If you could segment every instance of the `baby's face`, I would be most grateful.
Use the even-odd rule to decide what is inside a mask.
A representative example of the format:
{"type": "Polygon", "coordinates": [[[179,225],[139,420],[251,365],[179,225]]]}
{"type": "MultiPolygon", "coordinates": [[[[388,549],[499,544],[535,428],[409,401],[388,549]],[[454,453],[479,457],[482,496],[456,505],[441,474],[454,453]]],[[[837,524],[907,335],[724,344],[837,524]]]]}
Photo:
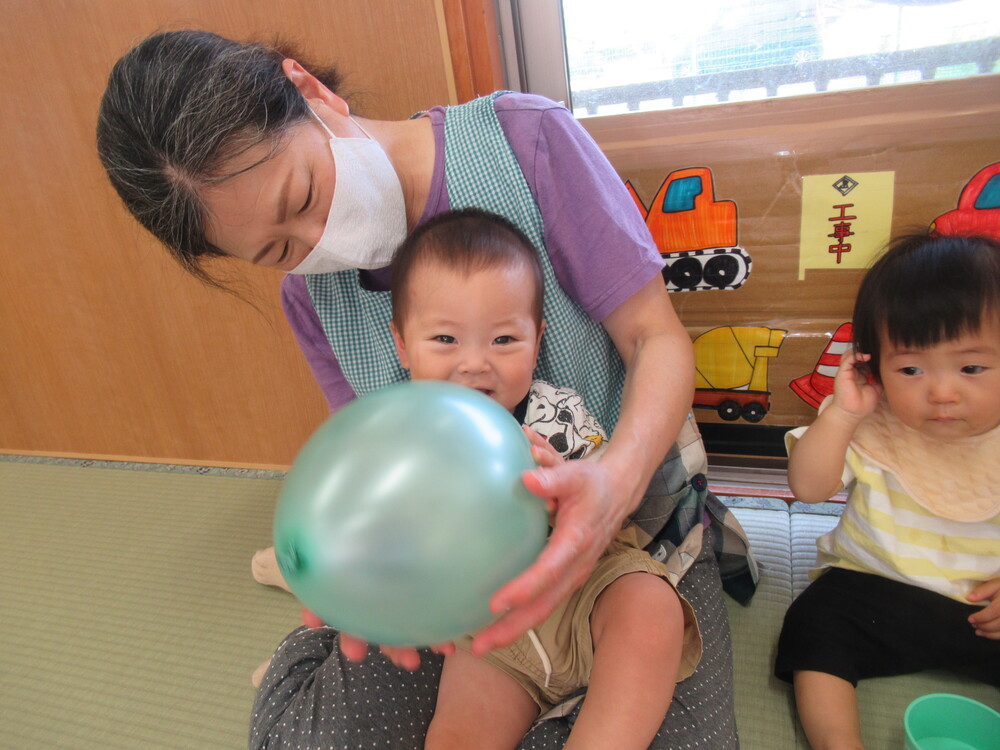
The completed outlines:
{"type": "Polygon", "coordinates": [[[466,275],[438,264],[424,263],[413,270],[409,283],[406,319],[396,337],[402,365],[409,369],[414,380],[434,379],[452,382],[479,390],[512,411],[528,392],[540,345],[540,332],[533,313],[534,279],[530,272],[522,267],[482,270],[466,275]]]}
{"type": "Polygon", "coordinates": [[[908,426],[930,437],[941,439],[968,437],[982,434],[1000,425],[1000,321],[995,319],[988,323],[984,322],[979,331],[923,349],[916,349],[897,346],[882,335],[880,374],[886,398],[893,413],[908,426]]]}

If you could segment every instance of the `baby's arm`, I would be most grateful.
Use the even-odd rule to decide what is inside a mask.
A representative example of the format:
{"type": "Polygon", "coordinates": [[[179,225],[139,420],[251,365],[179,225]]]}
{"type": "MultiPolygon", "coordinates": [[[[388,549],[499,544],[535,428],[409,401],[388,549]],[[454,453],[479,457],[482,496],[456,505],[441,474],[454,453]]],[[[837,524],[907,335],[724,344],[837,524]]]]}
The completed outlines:
{"type": "Polygon", "coordinates": [[[867,372],[857,364],[868,360],[868,356],[848,352],[843,357],[835,379],[833,401],[818,416],[816,420],[796,443],[789,458],[788,475],[789,487],[798,500],[809,503],[823,502],[840,490],[845,455],[852,436],[860,422],[875,409],[881,396],[881,387],[869,382],[867,372]]]}
{"type": "Polygon", "coordinates": [[[1000,640],[1000,578],[995,578],[979,585],[973,589],[967,597],[970,602],[980,602],[985,600],[989,602],[982,610],[975,613],[969,617],[969,622],[975,629],[976,635],[994,640],[1000,640]]]}

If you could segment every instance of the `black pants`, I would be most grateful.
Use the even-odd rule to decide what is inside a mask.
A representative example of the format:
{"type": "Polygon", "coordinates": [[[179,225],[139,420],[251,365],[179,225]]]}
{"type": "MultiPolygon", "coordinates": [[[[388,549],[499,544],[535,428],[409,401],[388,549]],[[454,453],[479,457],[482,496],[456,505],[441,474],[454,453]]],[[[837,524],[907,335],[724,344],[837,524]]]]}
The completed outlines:
{"type": "Polygon", "coordinates": [[[824,573],[794,600],[785,616],[776,659],[775,676],[790,682],[794,671],[807,670],[831,674],[857,685],[858,680],[872,677],[909,674],[929,669],[946,669],[1000,687],[1000,641],[976,636],[967,618],[982,607],[956,601],[928,590],[875,575],[835,568],[824,573]]]}

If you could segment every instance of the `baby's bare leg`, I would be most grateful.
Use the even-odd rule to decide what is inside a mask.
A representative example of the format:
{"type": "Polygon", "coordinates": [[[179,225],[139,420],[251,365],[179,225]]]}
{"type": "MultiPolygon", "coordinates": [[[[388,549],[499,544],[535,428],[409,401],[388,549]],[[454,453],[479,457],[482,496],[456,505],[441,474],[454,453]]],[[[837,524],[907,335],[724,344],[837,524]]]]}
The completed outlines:
{"type": "Polygon", "coordinates": [[[618,750],[646,750],[660,727],[671,701],[682,651],[683,613],[678,595],[666,581],[649,573],[630,573],[615,580],[598,597],[591,615],[591,629],[594,646],[594,659],[590,682],[578,719],[565,746],[566,750],[603,750],[614,747],[618,750]]]}
{"type": "Polygon", "coordinates": [[[259,550],[253,555],[251,563],[252,573],[254,580],[264,585],[276,586],[288,591],[290,590],[278,567],[274,547],[259,550]]]}
{"type": "Polygon", "coordinates": [[[429,727],[424,750],[514,750],[538,715],[538,706],[523,688],[508,674],[460,649],[456,649],[455,654],[445,657],[434,716],[429,727]]]}
{"type": "Polygon", "coordinates": [[[813,750],[863,750],[855,688],[850,682],[827,673],[803,670],[794,672],[793,679],[797,708],[804,730],[813,750]]]}

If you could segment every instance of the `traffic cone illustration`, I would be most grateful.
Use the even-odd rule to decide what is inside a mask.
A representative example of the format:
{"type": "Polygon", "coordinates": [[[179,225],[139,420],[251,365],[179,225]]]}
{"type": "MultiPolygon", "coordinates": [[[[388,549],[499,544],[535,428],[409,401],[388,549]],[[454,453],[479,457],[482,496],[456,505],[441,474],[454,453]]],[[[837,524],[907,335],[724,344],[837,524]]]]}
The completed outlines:
{"type": "Polygon", "coordinates": [[[851,348],[852,340],[852,323],[842,323],[837,329],[819,358],[813,371],[791,381],[788,386],[803,400],[814,408],[818,408],[825,397],[833,393],[834,380],[842,355],[851,348]]]}

